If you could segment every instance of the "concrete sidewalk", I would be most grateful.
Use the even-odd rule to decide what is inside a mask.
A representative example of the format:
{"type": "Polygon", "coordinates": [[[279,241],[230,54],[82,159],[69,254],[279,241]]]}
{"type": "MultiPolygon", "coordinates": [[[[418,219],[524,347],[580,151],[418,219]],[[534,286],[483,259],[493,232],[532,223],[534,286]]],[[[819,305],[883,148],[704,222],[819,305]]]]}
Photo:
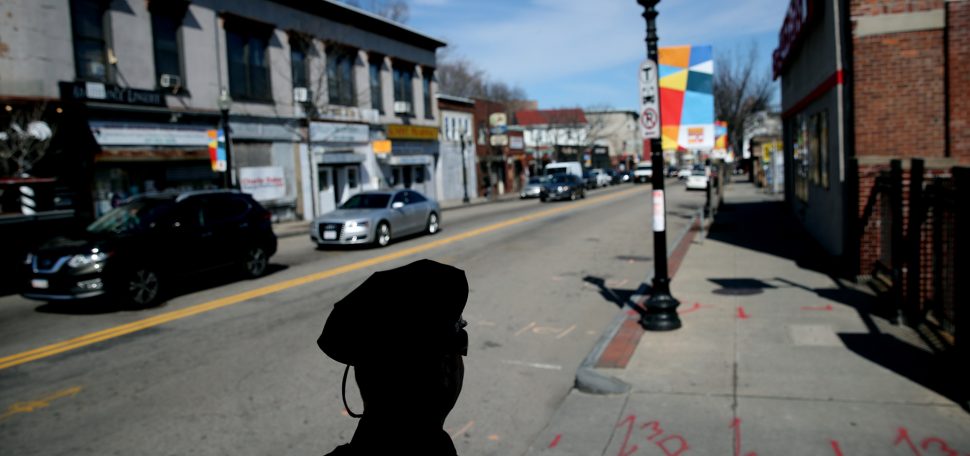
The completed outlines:
{"type": "Polygon", "coordinates": [[[814,246],[790,220],[780,199],[761,194],[748,183],[728,186],[724,206],[703,242],[694,240],[671,284],[674,296],[680,300],[683,328],[668,333],[643,333],[625,366],[595,371],[630,384],[629,393],[593,396],[574,389],[565,399],[545,430],[532,443],[529,454],[556,455],[735,455],[965,455],[970,453],[970,415],[954,402],[961,392],[952,380],[963,366],[943,363],[911,329],[893,325],[877,315],[883,307],[867,290],[825,274],[829,268],[814,246]]]}
{"type": "MultiPolygon", "coordinates": [[[[518,193],[505,193],[505,194],[490,198],[477,197],[470,199],[469,203],[464,203],[460,200],[452,200],[439,202],[443,212],[464,207],[469,207],[498,202],[507,201],[513,201],[519,198],[518,193]]],[[[295,236],[309,236],[309,230],[310,222],[301,220],[299,221],[293,221],[277,223],[273,224],[273,230],[278,238],[283,238],[295,236]]]]}

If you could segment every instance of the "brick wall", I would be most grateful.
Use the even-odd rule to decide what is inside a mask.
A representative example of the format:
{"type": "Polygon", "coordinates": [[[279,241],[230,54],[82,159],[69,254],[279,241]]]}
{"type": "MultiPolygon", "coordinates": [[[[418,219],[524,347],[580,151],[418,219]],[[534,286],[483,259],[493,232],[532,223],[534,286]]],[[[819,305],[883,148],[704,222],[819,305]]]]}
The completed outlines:
{"type": "Polygon", "coordinates": [[[945,152],[945,128],[943,30],[933,30],[869,36],[854,39],[854,59],[853,64],[855,87],[854,97],[855,109],[856,155],[872,155],[911,157],[943,157],[945,152]]]}
{"type": "Polygon", "coordinates": [[[970,86],[970,0],[947,2],[948,14],[948,53],[947,60],[950,97],[950,122],[950,156],[965,164],[970,164],[970,97],[966,94],[970,86]]]}
{"type": "Polygon", "coordinates": [[[850,5],[853,16],[859,15],[870,16],[885,14],[894,14],[912,12],[925,11],[942,8],[944,4],[944,0],[851,0],[850,5]]]}

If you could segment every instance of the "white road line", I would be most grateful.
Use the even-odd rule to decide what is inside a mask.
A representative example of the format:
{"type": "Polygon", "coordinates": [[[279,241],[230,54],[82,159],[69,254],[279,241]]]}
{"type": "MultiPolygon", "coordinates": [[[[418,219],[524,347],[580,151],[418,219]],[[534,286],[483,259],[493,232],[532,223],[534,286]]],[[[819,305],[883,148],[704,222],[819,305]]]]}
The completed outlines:
{"type": "Polygon", "coordinates": [[[562,366],[558,365],[539,363],[535,363],[519,361],[511,360],[502,360],[502,363],[513,365],[529,367],[540,369],[553,370],[563,370],[562,366]]]}

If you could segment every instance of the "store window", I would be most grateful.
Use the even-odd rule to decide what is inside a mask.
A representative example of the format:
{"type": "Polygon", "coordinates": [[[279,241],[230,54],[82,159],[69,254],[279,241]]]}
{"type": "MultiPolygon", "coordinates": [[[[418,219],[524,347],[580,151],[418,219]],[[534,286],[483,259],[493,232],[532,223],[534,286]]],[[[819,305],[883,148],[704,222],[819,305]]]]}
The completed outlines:
{"type": "Polygon", "coordinates": [[[104,15],[107,8],[107,2],[100,0],[71,0],[71,13],[74,56],[77,78],[81,80],[100,82],[109,82],[109,71],[106,58],[107,46],[105,38],[104,15]]]}
{"type": "Polygon", "coordinates": [[[351,167],[347,169],[347,175],[348,187],[352,189],[356,189],[359,185],[358,178],[358,169],[355,167],[351,167]]]}
{"type": "Polygon", "coordinates": [[[412,83],[414,70],[411,66],[401,63],[395,63],[393,69],[394,99],[395,102],[406,102],[406,114],[413,114],[413,87],[412,83]]]}
{"type": "Polygon", "coordinates": [[[425,119],[433,119],[433,110],[431,92],[432,70],[425,68],[422,80],[422,84],[425,119]]]}
{"type": "Polygon", "coordinates": [[[823,188],[828,189],[830,184],[828,169],[829,164],[828,147],[827,111],[821,111],[811,116],[807,128],[808,133],[809,157],[809,163],[811,167],[811,179],[814,184],[823,188]]]}
{"type": "Polygon", "coordinates": [[[793,145],[793,184],[795,196],[800,200],[804,202],[808,202],[808,187],[810,179],[810,172],[811,168],[810,163],[809,131],[807,118],[800,113],[791,120],[789,128],[791,129],[794,140],[793,145]]]}
{"type": "Polygon", "coordinates": [[[333,48],[328,50],[327,55],[327,76],[329,99],[329,103],[333,105],[350,106],[356,105],[356,101],[354,85],[353,69],[356,58],[356,51],[338,48],[333,48]]]}
{"type": "Polygon", "coordinates": [[[379,56],[371,55],[370,57],[369,70],[369,82],[371,98],[371,107],[381,113],[384,114],[383,103],[383,95],[381,79],[381,73],[383,58],[379,56]]]}
{"type": "Polygon", "coordinates": [[[272,96],[267,48],[271,29],[264,25],[232,19],[226,26],[226,42],[230,92],[233,99],[253,101],[272,101],[272,96]]]}

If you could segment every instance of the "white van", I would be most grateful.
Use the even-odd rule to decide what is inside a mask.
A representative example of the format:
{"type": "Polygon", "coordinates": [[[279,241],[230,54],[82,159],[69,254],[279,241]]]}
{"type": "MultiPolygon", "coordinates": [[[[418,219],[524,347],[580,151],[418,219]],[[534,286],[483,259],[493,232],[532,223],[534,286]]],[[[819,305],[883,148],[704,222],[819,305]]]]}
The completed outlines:
{"type": "Polygon", "coordinates": [[[545,170],[545,175],[566,174],[573,174],[583,179],[583,172],[581,163],[577,161],[571,162],[557,162],[546,165],[545,170]]]}

